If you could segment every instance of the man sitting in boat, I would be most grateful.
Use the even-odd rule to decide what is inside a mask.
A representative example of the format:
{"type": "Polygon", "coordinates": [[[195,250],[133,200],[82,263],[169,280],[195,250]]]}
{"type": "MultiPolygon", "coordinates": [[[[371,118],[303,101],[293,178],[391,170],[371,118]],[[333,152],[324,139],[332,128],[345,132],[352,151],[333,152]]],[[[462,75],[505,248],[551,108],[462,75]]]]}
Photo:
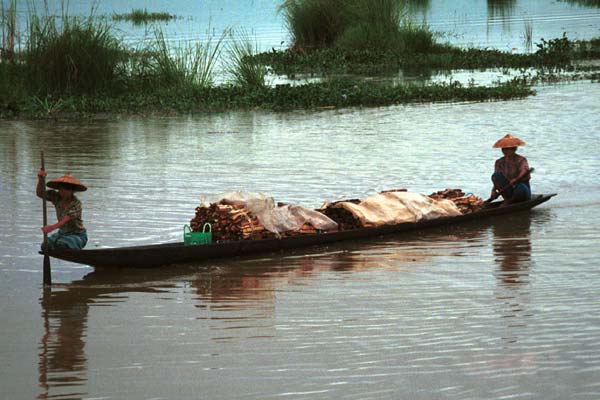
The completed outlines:
{"type": "Polygon", "coordinates": [[[502,152],[504,156],[496,160],[494,172],[492,176],[493,187],[490,198],[494,199],[501,195],[504,199],[502,206],[529,200],[531,199],[530,178],[530,171],[527,159],[520,155],[516,154],[517,147],[525,145],[525,142],[514,136],[507,134],[493,145],[494,148],[501,148],[502,152]]]}
{"type": "Polygon", "coordinates": [[[54,179],[47,183],[47,186],[55,190],[46,190],[42,186],[42,178],[46,176],[46,172],[41,168],[38,173],[38,181],[36,191],[37,196],[41,198],[45,195],[46,199],[55,205],[58,222],[54,224],[42,227],[42,231],[47,234],[58,229],[59,230],[48,237],[48,247],[50,250],[61,249],[82,249],[86,244],[88,240],[86,230],[82,221],[82,205],[79,199],[75,197],[74,192],[81,192],[87,190],[86,186],[76,179],[70,174],[54,179]]]}

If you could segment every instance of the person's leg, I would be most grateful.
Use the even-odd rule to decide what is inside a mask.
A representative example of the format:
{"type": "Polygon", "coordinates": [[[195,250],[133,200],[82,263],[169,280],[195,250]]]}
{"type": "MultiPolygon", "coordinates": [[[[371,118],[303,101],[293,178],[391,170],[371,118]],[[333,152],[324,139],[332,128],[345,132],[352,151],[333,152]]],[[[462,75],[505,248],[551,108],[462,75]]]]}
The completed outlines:
{"type": "MultiPolygon", "coordinates": [[[[56,244],[62,235],[61,235],[60,231],[57,231],[53,233],[49,235],[48,235],[47,239],[48,247],[49,250],[53,250],[56,249],[56,244]]],[[[42,242],[41,246],[41,250],[44,251],[44,247],[42,242]]]]}
{"type": "Polygon", "coordinates": [[[56,243],[56,249],[82,249],[86,245],[87,241],[87,235],[84,231],[83,233],[77,233],[64,235],[59,238],[56,243]]]}
{"type": "Polygon", "coordinates": [[[513,195],[513,189],[510,185],[509,181],[503,174],[499,172],[495,172],[492,176],[492,182],[494,183],[494,187],[499,191],[505,189],[501,194],[501,195],[505,200],[510,199],[513,195]]]}
{"type": "Polygon", "coordinates": [[[531,197],[531,193],[530,188],[528,183],[520,183],[515,186],[513,196],[513,202],[520,202],[529,200],[531,197]]]}

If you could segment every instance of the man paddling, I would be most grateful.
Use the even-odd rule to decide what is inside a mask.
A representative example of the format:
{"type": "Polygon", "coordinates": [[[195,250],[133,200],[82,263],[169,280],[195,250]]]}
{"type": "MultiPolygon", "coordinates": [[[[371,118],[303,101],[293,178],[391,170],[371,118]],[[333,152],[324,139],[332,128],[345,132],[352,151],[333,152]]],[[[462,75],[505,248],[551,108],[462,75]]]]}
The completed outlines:
{"type": "Polygon", "coordinates": [[[42,178],[46,176],[46,172],[41,168],[38,173],[38,181],[36,189],[37,196],[41,198],[45,196],[47,200],[53,203],[56,208],[58,222],[54,224],[42,227],[42,231],[47,234],[53,231],[58,230],[48,237],[48,247],[50,250],[59,249],[82,249],[87,243],[87,233],[82,221],[82,203],[74,196],[74,192],[81,192],[87,190],[86,186],[69,174],[63,176],[52,180],[46,185],[54,190],[44,190],[42,183],[42,178]]]}
{"type": "Polygon", "coordinates": [[[494,172],[492,176],[493,187],[490,197],[492,199],[502,196],[504,200],[502,206],[529,200],[531,199],[530,178],[530,169],[526,158],[516,153],[518,146],[524,146],[525,142],[514,136],[507,134],[493,145],[493,148],[501,148],[502,152],[504,156],[495,161],[495,165],[494,172]]]}

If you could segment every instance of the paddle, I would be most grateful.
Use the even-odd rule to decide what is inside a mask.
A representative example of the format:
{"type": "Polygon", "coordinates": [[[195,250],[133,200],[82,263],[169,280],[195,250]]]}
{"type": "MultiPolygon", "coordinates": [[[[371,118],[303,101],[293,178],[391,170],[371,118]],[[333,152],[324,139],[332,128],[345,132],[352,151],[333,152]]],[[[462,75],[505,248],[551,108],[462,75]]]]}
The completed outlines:
{"type": "MultiPolygon", "coordinates": [[[[47,249],[48,247],[48,236],[46,232],[44,232],[43,243],[43,250],[44,254],[43,265],[43,282],[44,286],[49,286],[52,284],[51,279],[51,269],[50,260],[47,249]]],[[[47,212],[46,187],[45,177],[42,177],[42,192],[43,226],[47,226],[47,212]]],[[[44,154],[41,150],[41,169],[45,172],[44,154]]]]}
{"type": "MultiPolygon", "coordinates": [[[[484,204],[487,204],[499,197],[501,194],[513,186],[509,184],[496,193],[496,195],[491,197],[484,201],[484,204]]],[[[531,174],[536,169],[532,168],[527,169],[527,173],[520,177],[517,183],[522,179],[527,176],[531,174]]]]}

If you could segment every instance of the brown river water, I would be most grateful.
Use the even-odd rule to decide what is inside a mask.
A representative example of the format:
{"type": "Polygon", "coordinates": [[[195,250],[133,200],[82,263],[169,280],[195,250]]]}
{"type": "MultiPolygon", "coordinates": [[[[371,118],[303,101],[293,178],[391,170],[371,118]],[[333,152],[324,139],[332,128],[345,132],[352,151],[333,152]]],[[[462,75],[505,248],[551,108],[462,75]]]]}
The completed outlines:
{"type": "Polygon", "coordinates": [[[600,273],[598,264],[600,221],[599,93],[597,83],[579,82],[537,88],[537,96],[510,102],[435,104],[313,112],[271,113],[246,112],[164,118],[135,118],[101,121],[0,121],[0,289],[2,398],[117,399],[347,398],[478,399],[499,398],[600,399],[600,273]],[[36,254],[40,242],[41,202],[34,194],[40,150],[44,150],[50,178],[71,171],[91,188],[80,196],[92,247],[119,246],[181,240],[182,226],[192,218],[200,196],[234,190],[259,190],[283,201],[318,207],[323,200],[365,196],[379,190],[402,186],[423,194],[454,186],[486,198],[494,160],[500,155],[490,144],[509,131],[528,141],[521,151],[535,168],[533,192],[559,195],[531,212],[481,223],[248,258],[206,262],[154,270],[109,273],[53,259],[53,289],[42,291],[41,257],[36,254]]]}
{"type": "MultiPolygon", "coordinates": [[[[452,103],[284,113],[242,112],[174,117],[137,117],[87,121],[0,121],[0,399],[590,399],[600,399],[600,182],[600,94],[598,83],[580,82],[535,87],[538,95],[510,102],[452,103]],[[81,195],[90,248],[179,241],[202,196],[237,190],[261,191],[281,201],[316,207],[326,200],[363,197],[384,189],[403,187],[425,194],[452,186],[487,198],[494,161],[501,154],[490,146],[505,133],[514,133],[528,143],[520,151],[535,169],[531,186],[535,193],[559,193],[552,200],[527,213],[453,227],[244,258],[195,263],[152,270],[95,271],[87,266],[52,260],[54,287],[42,289],[42,259],[37,253],[41,239],[41,201],[35,197],[36,174],[43,149],[50,178],[71,172],[90,187],[81,195]]],[[[525,1],[491,1],[412,1],[434,29],[446,32],[453,43],[522,51],[523,21],[532,21],[534,39],[558,37],[566,30],[573,39],[598,36],[599,11],[576,1],[553,2],[525,1]]],[[[248,26],[265,48],[286,46],[287,36],[273,1],[156,2],[149,11],[169,11],[183,18],[165,28],[176,39],[196,39],[199,34],[196,24],[212,16],[213,27],[248,26]]],[[[100,15],[148,6],[140,0],[125,2],[99,1],[100,15]]],[[[122,25],[126,37],[136,42],[149,30],[122,25]]],[[[90,2],[73,1],[71,7],[86,14],[90,2]]]]}

